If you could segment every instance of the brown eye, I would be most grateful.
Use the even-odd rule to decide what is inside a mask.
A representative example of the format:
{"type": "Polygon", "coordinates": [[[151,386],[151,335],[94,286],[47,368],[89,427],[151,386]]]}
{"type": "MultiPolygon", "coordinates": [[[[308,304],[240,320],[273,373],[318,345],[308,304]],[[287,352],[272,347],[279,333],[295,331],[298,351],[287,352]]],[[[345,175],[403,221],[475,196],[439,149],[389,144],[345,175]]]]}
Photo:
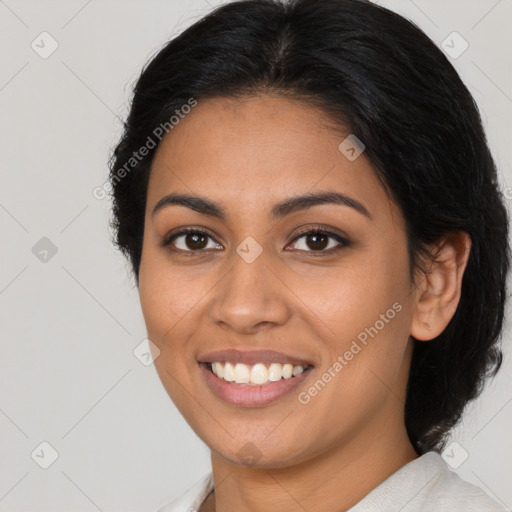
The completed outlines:
{"type": "Polygon", "coordinates": [[[184,242],[187,247],[193,250],[198,249],[202,249],[206,247],[207,243],[207,238],[209,237],[200,234],[191,233],[184,235],[184,242]]]}
{"type": "Polygon", "coordinates": [[[204,249],[219,248],[223,248],[219,244],[215,243],[212,238],[208,233],[198,230],[191,229],[189,230],[183,230],[165,239],[161,245],[166,246],[170,245],[172,249],[185,252],[191,252],[200,251],[204,249]],[[213,242],[208,246],[209,242],[210,243],[209,239],[213,242]]]}
{"type": "Polygon", "coordinates": [[[303,233],[294,239],[293,243],[295,246],[294,248],[302,251],[309,252],[330,253],[349,245],[348,241],[342,237],[334,233],[317,229],[313,229],[303,233]],[[303,238],[305,242],[297,242],[303,238]]]}
{"type": "Polygon", "coordinates": [[[322,250],[326,248],[329,242],[329,237],[326,235],[317,233],[311,234],[306,236],[306,242],[307,246],[314,250],[322,250]]]}

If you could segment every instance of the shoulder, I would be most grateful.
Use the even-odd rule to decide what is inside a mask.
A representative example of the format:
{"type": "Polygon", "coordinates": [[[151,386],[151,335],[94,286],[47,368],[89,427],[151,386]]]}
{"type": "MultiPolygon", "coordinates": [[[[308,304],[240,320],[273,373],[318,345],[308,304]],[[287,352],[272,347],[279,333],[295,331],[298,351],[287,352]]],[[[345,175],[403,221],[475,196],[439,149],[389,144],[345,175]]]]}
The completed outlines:
{"type": "Polygon", "coordinates": [[[430,452],[434,454],[438,465],[441,466],[440,475],[430,492],[426,505],[433,512],[440,512],[448,507],[455,512],[461,511],[474,512],[505,512],[507,509],[495,501],[483,490],[479,487],[464,480],[457,474],[449,469],[447,465],[440,455],[434,452],[430,452]]]}
{"type": "Polygon", "coordinates": [[[402,467],[374,489],[348,512],[382,512],[390,510],[398,510],[405,512],[508,512],[508,510],[489,497],[481,488],[462,479],[455,472],[451,471],[442,457],[436,452],[431,451],[426,453],[402,467]]]}
{"type": "Polygon", "coordinates": [[[208,473],[195,483],[179,496],[160,505],[154,512],[197,512],[207,496],[213,489],[213,478],[211,473],[208,473]]]}

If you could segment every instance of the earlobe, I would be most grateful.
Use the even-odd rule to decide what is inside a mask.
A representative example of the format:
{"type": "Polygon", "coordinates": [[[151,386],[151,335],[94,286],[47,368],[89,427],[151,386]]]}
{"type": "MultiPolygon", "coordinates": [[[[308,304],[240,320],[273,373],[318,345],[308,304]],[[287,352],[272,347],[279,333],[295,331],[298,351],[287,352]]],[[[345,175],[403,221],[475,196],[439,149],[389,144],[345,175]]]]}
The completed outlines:
{"type": "Polygon", "coordinates": [[[444,330],[455,313],[461,296],[462,279],[468,262],[471,246],[470,236],[465,232],[457,231],[448,233],[436,244],[431,249],[432,257],[429,270],[422,275],[417,284],[413,318],[411,328],[411,336],[420,341],[428,341],[440,335],[444,330]]]}

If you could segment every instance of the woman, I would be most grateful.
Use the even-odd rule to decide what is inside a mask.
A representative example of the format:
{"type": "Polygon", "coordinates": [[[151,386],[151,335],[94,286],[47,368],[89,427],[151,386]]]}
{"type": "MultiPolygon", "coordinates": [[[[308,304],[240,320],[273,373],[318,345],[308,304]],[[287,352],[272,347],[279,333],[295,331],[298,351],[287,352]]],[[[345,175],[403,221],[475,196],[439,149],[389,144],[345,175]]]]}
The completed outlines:
{"type": "Polygon", "coordinates": [[[506,510],[475,486],[451,472],[440,454],[467,403],[480,394],[485,378],[498,372],[502,357],[498,344],[502,326],[509,256],[507,215],[497,185],[497,174],[474,101],[452,66],[430,39],[412,23],[380,6],[362,0],[245,0],[221,6],[173,39],[153,58],[138,80],[125,130],[111,161],[115,242],[131,261],[157,371],[167,392],[194,431],[211,449],[212,473],[162,511],[376,511],[506,510]]]}

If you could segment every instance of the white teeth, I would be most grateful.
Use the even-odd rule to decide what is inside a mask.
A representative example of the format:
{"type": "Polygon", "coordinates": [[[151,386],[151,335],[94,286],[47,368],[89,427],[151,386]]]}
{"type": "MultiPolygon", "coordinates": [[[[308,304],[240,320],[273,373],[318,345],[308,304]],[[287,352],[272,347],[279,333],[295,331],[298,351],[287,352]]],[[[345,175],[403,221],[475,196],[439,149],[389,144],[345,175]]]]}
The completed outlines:
{"type": "Polygon", "coordinates": [[[302,373],[304,369],[304,367],[302,366],[294,366],[292,371],[292,375],[295,376],[296,376],[302,373]]]}
{"type": "Polygon", "coordinates": [[[213,363],[212,368],[213,371],[218,377],[223,378],[224,373],[224,369],[221,363],[217,362],[215,363],[213,363]]]}
{"type": "Polygon", "coordinates": [[[268,375],[268,379],[271,381],[277,381],[281,380],[282,376],[282,365],[277,363],[272,363],[269,368],[268,375]]]}
{"type": "Polygon", "coordinates": [[[300,365],[294,366],[288,363],[287,364],[273,363],[268,367],[263,363],[258,363],[252,366],[252,367],[241,363],[217,362],[212,362],[211,367],[212,371],[216,376],[229,382],[233,382],[237,384],[262,385],[281,380],[282,378],[287,379],[298,376],[304,372],[304,366],[300,365]]]}
{"type": "Polygon", "coordinates": [[[244,364],[238,363],[237,363],[235,367],[234,374],[235,372],[235,382],[238,383],[249,383],[250,381],[250,371],[248,366],[244,364]]]}
{"type": "Polygon", "coordinates": [[[293,372],[293,365],[289,364],[284,364],[286,365],[283,365],[282,373],[284,378],[287,379],[291,377],[293,372]]]}
{"type": "MultiPolygon", "coordinates": [[[[235,380],[235,374],[234,367],[231,363],[227,363],[224,365],[223,374],[223,379],[229,382],[231,382],[235,380]]],[[[221,365],[223,364],[221,363],[217,363],[221,365]]]]}
{"type": "Polygon", "coordinates": [[[252,383],[261,385],[266,383],[268,380],[268,370],[264,364],[257,364],[252,367],[250,378],[250,382],[252,383]]]}

